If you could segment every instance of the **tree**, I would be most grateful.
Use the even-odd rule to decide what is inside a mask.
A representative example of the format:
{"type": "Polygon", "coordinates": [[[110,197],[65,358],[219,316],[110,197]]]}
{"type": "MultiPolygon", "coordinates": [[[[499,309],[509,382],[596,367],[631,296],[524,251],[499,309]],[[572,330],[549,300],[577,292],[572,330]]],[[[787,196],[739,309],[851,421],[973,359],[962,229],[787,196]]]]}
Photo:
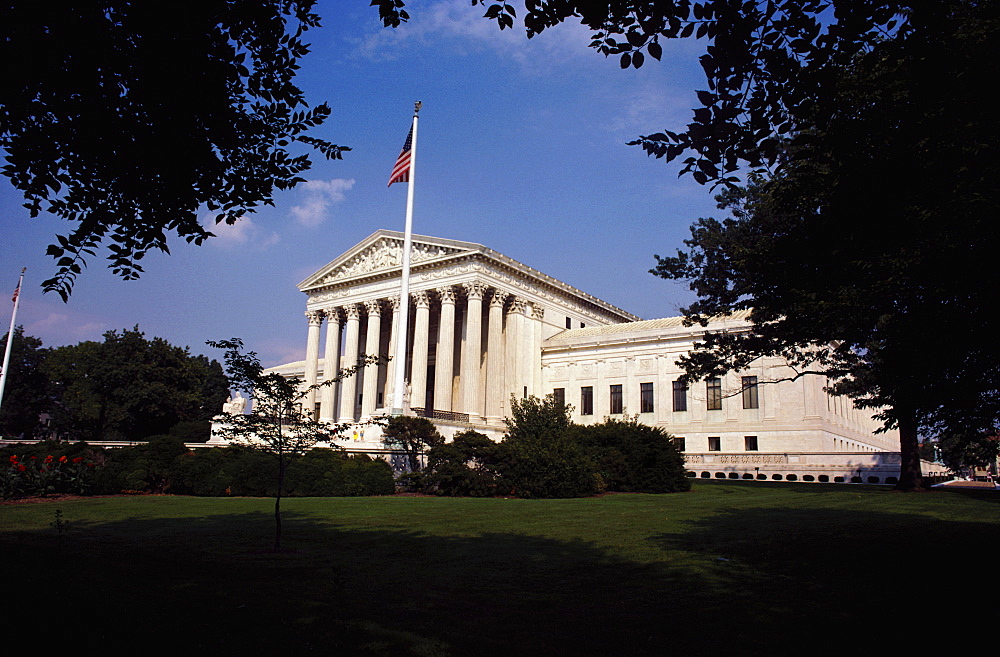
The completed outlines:
{"type": "Polygon", "coordinates": [[[1000,437],[994,436],[959,434],[945,434],[940,437],[937,446],[940,451],[941,459],[953,472],[961,473],[969,469],[973,471],[977,468],[985,468],[996,463],[1000,452],[1000,437]]]}
{"type": "Polygon", "coordinates": [[[249,3],[226,0],[178,0],[168,5],[124,0],[104,0],[86,3],[9,2],[0,7],[0,59],[9,63],[0,85],[0,148],[6,152],[3,173],[23,195],[32,217],[45,210],[75,225],[47,249],[56,262],[56,274],[42,285],[67,299],[87,257],[106,243],[112,269],[125,279],[136,279],[142,271],[139,261],[151,248],[166,252],[169,232],[197,245],[213,235],[198,220],[203,207],[214,213],[216,221],[231,223],[262,205],[272,205],[273,191],[294,187],[310,164],[309,156],[293,149],[296,143],[315,148],[327,158],[339,159],[344,148],[306,135],[307,130],[322,123],[331,112],[325,103],[309,110],[303,92],[293,83],[299,59],[309,52],[302,35],[320,24],[312,9],[315,0],[257,0],[249,3]]]}
{"type": "Polygon", "coordinates": [[[655,272],[668,278],[687,279],[700,299],[685,311],[694,321],[738,309],[752,309],[750,333],[712,335],[684,362],[688,373],[697,379],[744,367],[761,356],[783,356],[800,374],[827,376],[831,392],[852,397],[858,407],[872,409],[887,428],[899,427],[903,463],[899,489],[921,488],[918,436],[995,434],[1000,418],[1000,357],[992,347],[993,332],[982,312],[992,304],[999,281],[991,260],[1000,243],[994,224],[1000,189],[997,182],[1000,135],[969,79],[991,79],[997,72],[992,54],[1000,44],[1000,16],[995,5],[976,6],[957,3],[932,25],[923,25],[924,13],[912,17],[914,32],[884,44],[839,70],[825,108],[813,111],[816,126],[804,140],[787,143],[781,170],[772,178],[755,180],[746,190],[726,193],[720,206],[733,211],[732,220],[700,219],[684,252],[660,260],[655,272]]]}
{"type": "Polygon", "coordinates": [[[410,473],[421,471],[420,457],[426,450],[444,444],[444,439],[436,429],[432,422],[425,418],[409,416],[394,416],[389,419],[383,430],[383,442],[386,447],[400,449],[405,453],[410,473]]]}
{"type": "Polygon", "coordinates": [[[147,339],[137,326],[130,330],[105,332],[103,342],[88,341],[51,350],[44,363],[44,371],[51,380],[52,400],[49,409],[52,429],[65,437],[82,440],[141,440],[149,436],[165,433],[180,422],[211,419],[221,408],[228,394],[227,382],[220,364],[201,355],[192,356],[187,348],[176,347],[161,338],[147,339]]]}
{"type": "MultiPolygon", "coordinates": [[[[832,393],[850,395],[859,407],[873,409],[886,428],[899,427],[903,463],[898,488],[911,491],[922,487],[917,434],[994,432],[1000,420],[1000,370],[984,310],[992,305],[997,279],[990,257],[997,249],[994,216],[1000,196],[996,173],[1000,140],[977,81],[996,79],[1000,3],[953,0],[938,2],[818,0],[587,3],[571,0],[527,1],[524,22],[529,37],[573,16],[596,31],[591,46],[607,55],[620,55],[622,67],[643,65],[644,53],[659,59],[662,38],[705,38],[706,52],[700,58],[708,88],[698,92],[699,106],[685,129],[651,134],[633,142],[655,157],[670,161],[684,156],[682,170],[700,182],[734,187],[740,165],[750,166],[748,190],[729,192],[722,202],[736,217],[722,222],[705,218],[693,227],[687,250],[660,260],[654,274],[689,281],[700,300],[684,311],[692,322],[736,309],[752,309],[749,333],[713,335],[684,363],[690,377],[701,378],[740,368],[762,356],[782,356],[803,375],[828,376],[832,393]]],[[[381,17],[390,25],[404,20],[401,0],[379,1],[381,17]]],[[[485,14],[504,28],[513,26],[514,8],[493,3],[485,14]]]]}
{"type": "Polygon", "coordinates": [[[248,414],[223,413],[224,423],[219,434],[249,449],[277,457],[277,484],[274,509],[275,529],[274,552],[281,549],[282,528],[280,507],[289,458],[306,453],[321,441],[332,443],[346,426],[318,421],[303,403],[309,393],[353,375],[366,365],[380,362],[380,356],[366,356],[354,367],[342,370],[335,376],[321,383],[305,387],[297,377],[286,378],[276,372],[265,373],[255,352],[244,352],[242,339],[234,338],[230,340],[207,341],[208,346],[225,350],[225,360],[229,383],[233,389],[247,393],[252,402],[252,411],[248,414]]]}
{"type": "MultiPolygon", "coordinates": [[[[23,437],[29,439],[35,437],[41,428],[39,417],[48,409],[50,401],[49,392],[49,381],[43,370],[43,364],[48,350],[42,348],[42,342],[37,338],[24,335],[22,326],[15,327],[8,376],[0,410],[0,435],[7,437],[23,437]]],[[[0,338],[0,355],[6,350],[7,335],[0,338]]]]}

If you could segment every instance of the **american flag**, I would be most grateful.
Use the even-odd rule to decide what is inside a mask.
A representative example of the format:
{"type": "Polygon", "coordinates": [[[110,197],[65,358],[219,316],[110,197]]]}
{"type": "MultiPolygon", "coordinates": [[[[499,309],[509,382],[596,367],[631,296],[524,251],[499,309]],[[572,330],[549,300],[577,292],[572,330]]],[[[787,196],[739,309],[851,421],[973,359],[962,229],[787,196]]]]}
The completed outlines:
{"type": "Polygon", "coordinates": [[[13,294],[12,298],[12,302],[16,303],[19,295],[21,283],[20,284],[20,280],[13,294]]]}
{"type": "Polygon", "coordinates": [[[397,182],[409,182],[410,177],[411,155],[411,151],[413,132],[412,125],[404,145],[398,157],[394,166],[387,186],[397,182]]]}

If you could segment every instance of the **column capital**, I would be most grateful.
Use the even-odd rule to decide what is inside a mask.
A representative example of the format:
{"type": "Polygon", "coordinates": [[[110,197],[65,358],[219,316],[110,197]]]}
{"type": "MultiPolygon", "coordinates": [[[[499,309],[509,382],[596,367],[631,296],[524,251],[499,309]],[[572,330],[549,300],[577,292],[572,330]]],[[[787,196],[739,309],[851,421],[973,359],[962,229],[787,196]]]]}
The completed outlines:
{"type": "Polygon", "coordinates": [[[355,303],[344,305],[343,310],[347,320],[355,319],[356,320],[360,318],[360,305],[355,303]]]}
{"type": "Polygon", "coordinates": [[[410,294],[415,304],[419,308],[430,308],[430,297],[426,291],[418,291],[410,294]]]}
{"type": "Polygon", "coordinates": [[[391,308],[393,312],[398,312],[400,305],[400,295],[393,295],[388,298],[387,301],[388,304],[391,308]]]}
{"type": "Polygon", "coordinates": [[[488,288],[483,282],[476,281],[462,283],[464,288],[465,288],[467,297],[470,299],[482,299],[485,293],[488,288]]]}
{"type": "Polygon", "coordinates": [[[510,294],[506,292],[498,289],[493,289],[490,299],[490,308],[498,307],[502,308],[505,302],[509,295],[510,294]]]}
{"type": "Polygon", "coordinates": [[[544,308],[537,304],[532,304],[532,314],[533,318],[539,321],[543,321],[545,312],[544,308]]]}
{"type": "Polygon", "coordinates": [[[376,315],[381,315],[382,307],[381,301],[378,299],[371,299],[363,302],[369,316],[376,315]]]}
{"type": "Polygon", "coordinates": [[[510,312],[521,314],[527,317],[529,303],[524,299],[520,297],[512,297],[510,312]]]}
{"type": "Polygon", "coordinates": [[[455,303],[456,299],[457,291],[454,286],[445,286],[436,289],[437,292],[442,303],[455,303]]]}
{"type": "Polygon", "coordinates": [[[307,317],[309,325],[312,326],[320,326],[322,323],[324,312],[317,310],[311,310],[305,312],[305,316],[307,317]]]}
{"type": "Polygon", "coordinates": [[[340,323],[341,319],[341,312],[340,308],[329,308],[322,311],[329,322],[334,323],[340,323]]]}

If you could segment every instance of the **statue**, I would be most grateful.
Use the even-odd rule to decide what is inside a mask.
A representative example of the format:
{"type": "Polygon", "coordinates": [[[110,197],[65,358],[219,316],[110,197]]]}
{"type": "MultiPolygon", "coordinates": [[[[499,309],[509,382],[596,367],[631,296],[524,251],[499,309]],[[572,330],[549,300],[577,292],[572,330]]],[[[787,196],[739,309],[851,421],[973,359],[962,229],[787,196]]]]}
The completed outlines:
{"type": "Polygon", "coordinates": [[[246,399],[242,397],[241,393],[237,391],[234,396],[227,399],[223,406],[223,413],[234,414],[232,415],[243,414],[246,406],[246,399]]]}

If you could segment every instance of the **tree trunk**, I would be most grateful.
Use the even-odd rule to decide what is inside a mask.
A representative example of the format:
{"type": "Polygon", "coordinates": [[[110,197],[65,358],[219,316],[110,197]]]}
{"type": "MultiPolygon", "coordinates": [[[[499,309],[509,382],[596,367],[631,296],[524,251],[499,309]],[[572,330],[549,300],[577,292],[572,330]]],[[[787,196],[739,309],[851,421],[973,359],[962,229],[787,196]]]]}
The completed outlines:
{"type": "Polygon", "coordinates": [[[900,451],[901,455],[900,476],[895,490],[908,492],[913,491],[920,491],[924,489],[920,463],[919,446],[916,418],[912,412],[904,411],[899,414],[898,426],[900,438],[900,451]]]}
{"type": "Polygon", "coordinates": [[[273,550],[275,552],[280,551],[281,545],[282,524],[281,523],[280,507],[285,471],[285,465],[284,456],[279,453],[279,463],[278,486],[275,502],[275,538],[273,550]]]}

